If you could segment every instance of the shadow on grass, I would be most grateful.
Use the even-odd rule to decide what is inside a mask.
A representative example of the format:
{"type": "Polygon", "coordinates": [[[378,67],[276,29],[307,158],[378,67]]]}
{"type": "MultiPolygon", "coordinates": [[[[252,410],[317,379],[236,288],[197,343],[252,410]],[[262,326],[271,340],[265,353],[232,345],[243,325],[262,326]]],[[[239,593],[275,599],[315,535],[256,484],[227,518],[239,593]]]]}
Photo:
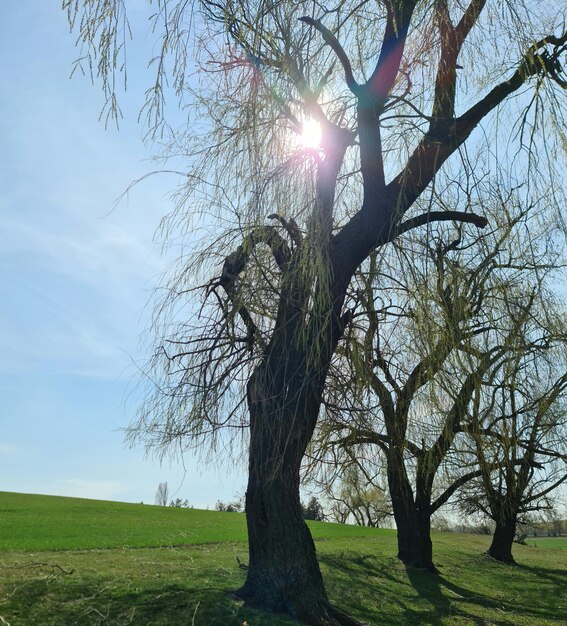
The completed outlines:
{"type": "Polygon", "coordinates": [[[553,569],[537,567],[521,564],[517,564],[518,570],[529,572],[531,575],[536,576],[540,579],[545,579],[554,586],[557,586],[557,593],[565,594],[567,587],[567,569],[553,569]]]}
{"type": "MultiPolygon", "coordinates": [[[[456,565],[445,565],[442,575],[434,575],[417,569],[404,567],[395,557],[345,552],[319,555],[331,601],[341,610],[372,626],[396,626],[400,624],[427,624],[439,626],[454,622],[482,625],[514,626],[518,623],[535,625],[545,622],[558,623],[558,600],[566,587],[564,570],[520,565],[513,568],[482,558],[464,558],[456,565]]],[[[130,579],[95,575],[81,576],[79,572],[67,575],[54,568],[41,577],[35,575],[8,583],[0,593],[1,614],[9,623],[30,626],[122,626],[144,624],[155,626],[241,626],[245,621],[252,626],[292,626],[292,621],[245,608],[227,589],[230,584],[239,582],[241,574],[213,566],[207,571],[199,570],[192,576],[189,570],[174,583],[162,572],[160,577],[130,579]]]]}
{"type": "Polygon", "coordinates": [[[452,575],[434,574],[418,569],[403,566],[397,559],[368,555],[320,555],[320,561],[327,567],[326,579],[331,597],[340,600],[342,610],[371,625],[426,624],[442,626],[453,620],[484,626],[489,623],[501,626],[516,626],[519,620],[524,624],[540,624],[544,620],[553,622],[559,619],[557,602],[548,602],[554,596],[556,600],[565,590],[566,574],[560,570],[520,566],[514,568],[486,561],[465,563],[467,572],[474,571],[475,575],[462,581],[458,577],[462,571],[458,568],[453,569],[452,575]],[[550,583],[542,594],[537,605],[532,602],[534,595],[520,593],[523,582],[521,578],[505,579],[501,577],[512,576],[523,569],[529,572],[532,586],[536,580],[547,579],[550,583]],[[509,599],[502,601],[509,587],[511,595],[509,599]]]}
{"type": "Polygon", "coordinates": [[[3,603],[2,614],[8,622],[30,626],[63,626],[70,625],[93,626],[121,626],[143,624],[155,626],[209,626],[213,625],[240,626],[245,622],[259,626],[283,626],[294,625],[293,621],[245,608],[228,590],[214,587],[187,588],[181,585],[158,585],[141,589],[126,589],[122,587],[72,583],[68,580],[62,585],[46,585],[44,581],[31,581],[20,586],[11,594],[9,601],[3,603]]]}
{"type": "MultiPolygon", "coordinates": [[[[485,618],[478,616],[477,611],[472,610],[474,606],[484,609],[496,610],[500,607],[494,599],[452,582],[439,573],[435,574],[411,567],[406,567],[406,574],[415,591],[434,608],[430,623],[434,625],[444,623],[440,616],[464,617],[471,620],[475,624],[483,626],[487,623],[485,618]],[[469,611],[464,607],[470,606],[469,611]]],[[[496,623],[513,625],[514,621],[501,620],[496,623]]],[[[419,615],[415,614],[417,624],[419,615]]]]}
{"type": "Polygon", "coordinates": [[[515,626],[519,617],[537,625],[542,619],[553,621],[558,619],[557,607],[550,600],[559,597],[564,591],[567,580],[565,571],[541,568],[531,568],[520,565],[501,564],[487,557],[477,561],[477,573],[484,571],[485,575],[484,588],[498,590],[505,594],[507,589],[511,597],[506,598],[492,597],[479,590],[472,580],[468,587],[455,582],[442,575],[437,575],[412,568],[406,568],[408,577],[418,594],[433,604],[437,604],[448,613],[470,618],[479,625],[486,625],[486,619],[478,615],[479,611],[488,609],[492,614],[491,621],[496,624],[515,626]],[[546,588],[538,586],[539,604],[534,604],[532,594],[527,591],[518,598],[518,588],[522,587],[522,570],[529,572],[533,581],[547,578],[550,583],[546,588]]]}

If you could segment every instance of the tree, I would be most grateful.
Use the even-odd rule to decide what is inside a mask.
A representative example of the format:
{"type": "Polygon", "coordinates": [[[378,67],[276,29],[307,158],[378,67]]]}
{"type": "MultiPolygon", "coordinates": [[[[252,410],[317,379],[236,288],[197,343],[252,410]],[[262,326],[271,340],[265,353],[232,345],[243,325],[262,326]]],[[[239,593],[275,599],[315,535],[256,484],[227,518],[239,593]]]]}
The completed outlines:
{"type": "Polygon", "coordinates": [[[155,496],[155,504],[161,506],[167,506],[168,502],[169,492],[167,481],[159,484],[155,496]]]}
{"type": "MultiPolygon", "coordinates": [[[[476,458],[461,456],[463,434],[473,432],[476,424],[470,413],[474,396],[513,359],[530,357],[542,349],[541,342],[562,342],[562,307],[553,308],[549,284],[561,281],[562,258],[552,243],[560,235],[554,220],[544,221],[541,203],[514,202],[512,193],[503,198],[500,186],[491,202],[488,194],[484,201],[493,231],[472,237],[461,229],[452,234],[431,232],[427,237],[399,241],[399,257],[394,261],[383,258],[379,267],[374,260],[358,273],[357,292],[362,311],[349,327],[343,357],[330,375],[326,401],[326,415],[321,423],[314,448],[324,455],[321,461],[338,469],[355,460],[383,457],[387,466],[389,487],[398,533],[398,557],[407,564],[433,570],[430,517],[469,481],[480,478],[484,472],[496,473],[507,460],[492,453],[480,466],[476,458]],[[524,327],[535,320],[554,320],[549,330],[527,335],[524,327]],[[334,382],[333,376],[341,377],[341,383],[334,382]]],[[[546,446],[558,454],[561,437],[546,446]]],[[[479,440],[479,447],[491,445],[479,440]]]]}
{"type": "MultiPolygon", "coordinates": [[[[352,316],[346,296],[355,271],[371,253],[409,230],[441,220],[455,220],[485,226],[485,218],[456,211],[411,213],[415,200],[433,188],[436,175],[459,151],[479,124],[521,88],[534,85],[534,101],[542,105],[553,93],[552,84],[562,84],[560,58],[567,36],[544,30],[550,18],[552,30],[562,22],[555,5],[539,24],[529,7],[512,1],[493,13],[485,0],[472,0],[466,7],[447,1],[386,0],[378,3],[341,2],[331,10],[307,2],[285,3],[234,1],[192,3],[161,0],[153,24],[161,36],[155,84],[149,89],[146,111],[155,132],[168,130],[161,118],[168,66],[175,89],[196,104],[186,132],[174,138],[172,152],[192,156],[184,206],[219,212],[224,222],[233,215],[237,227],[197,261],[208,260],[211,271],[237,233],[241,243],[223,260],[221,273],[203,287],[202,327],[179,317],[192,287],[186,258],[170,283],[169,298],[160,311],[174,315],[159,331],[150,376],[160,381],[131,430],[133,438],[164,449],[189,437],[194,444],[208,440],[230,425],[249,428],[249,478],[246,501],[250,554],[247,580],[239,594],[249,605],[290,614],[308,625],[354,623],[329,604],[316,558],[314,544],[300,512],[299,481],[301,461],[315,429],[331,359],[352,316]],[[201,59],[208,78],[197,87],[188,81],[188,25],[198,24],[201,59]],[[310,118],[322,125],[321,147],[300,150],[292,138],[310,118]],[[202,138],[194,138],[200,113],[210,120],[202,138]],[[468,67],[465,82],[456,79],[463,63],[468,67]],[[477,88],[475,81],[489,78],[492,86],[477,88]],[[522,49],[511,68],[510,49],[522,49]]],[[[120,34],[124,5],[121,0],[63,1],[103,82],[111,113],[115,104],[113,73],[122,64],[120,34]]],[[[527,128],[543,109],[530,103],[516,118],[527,128]]],[[[517,140],[530,151],[538,141],[525,142],[521,132],[517,140]]],[[[182,211],[169,224],[187,223],[182,211]]],[[[468,167],[465,152],[458,167],[468,167]]],[[[534,120],[532,139],[540,128],[534,120]]]]}
{"type": "Polygon", "coordinates": [[[392,510],[387,489],[380,483],[380,479],[374,473],[370,474],[359,460],[350,465],[342,465],[342,476],[338,484],[338,488],[332,483],[326,485],[326,495],[330,503],[330,516],[333,521],[340,523],[346,523],[350,520],[360,526],[379,527],[392,516],[392,510]]]}
{"type": "MultiPolygon", "coordinates": [[[[461,229],[453,234],[432,232],[425,238],[413,237],[413,241],[399,240],[399,258],[378,266],[374,258],[358,276],[358,295],[364,315],[360,315],[350,326],[343,360],[335,368],[349,373],[350,389],[345,395],[345,383],[333,385],[338,391],[327,405],[327,417],[320,429],[319,450],[324,452],[331,445],[344,451],[337,464],[341,467],[351,459],[382,455],[386,463],[390,495],[398,533],[398,556],[404,563],[434,571],[429,519],[464,484],[482,474],[474,460],[457,458],[448,472],[451,455],[461,433],[470,429],[469,405],[488,371],[492,373],[520,350],[515,337],[522,332],[522,349],[528,351],[531,345],[521,329],[543,296],[550,267],[558,265],[557,255],[548,252],[545,245],[549,232],[535,233],[535,217],[541,218],[538,204],[525,208],[513,205],[511,196],[504,201],[501,188],[491,203],[486,195],[485,209],[493,225],[491,232],[473,237],[461,229]],[[523,293],[526,306],[514,315],[501,309],[504,302],[520,300],[523,293]],[[526,226],[534,222],[529,238],[526,226]],[[531,290],[538,289],[537,303],[531,290]],[[387,275],[383,266],[391,268],[387,275]]],[[[492,470],[499,461],[495,457],[487,464],[492,470]]]]}
{"type": "MultiPolygon", "coordinates": [[[[475,400],[475,410],[469,433],[474,443],[474,454],[478,460],[481,472],[478,481],[467,485],[461,503],[462,510],[469,513],[480,511],[495,522],[495,528],[488,554],[498,561],[513,563],[512,547],[523,516],[537,511],[553,509],[553,492],[567,480],[567,411],[566,336],[564,331],[543,332],[532,325],[522,336],[522,349],[500,369],[499,377],[492,376],[489,384],[478,390],[475,400]],[[528,331],[538,339],[536,346],[526,350],[528,331]]],[[[565,311],[558,313],[565,327],[565,311]]]]}
{"type": "Polygon", "coordinates": [[[325,521],[325,516],[322,505],[319,501],[315,496],[311,496],[307,504],[305,506],[302,502],[302,507],[303,519],[308,520],[321,521],[325,521]]]}
{"type": "Polygon", "coordinates": [[[215,505],[215,510],[225,512],[241,512],[243,509],[243,505],[241,499],[235,499],[233,502],[225,503],[219,500],[215,505]]]}
{"type": "Polygon", "coordinates": [[[175,500],[171,500],[169,504],[170,507],[179,508],[193,508],[187,499],[176,498],[175,500]]]}

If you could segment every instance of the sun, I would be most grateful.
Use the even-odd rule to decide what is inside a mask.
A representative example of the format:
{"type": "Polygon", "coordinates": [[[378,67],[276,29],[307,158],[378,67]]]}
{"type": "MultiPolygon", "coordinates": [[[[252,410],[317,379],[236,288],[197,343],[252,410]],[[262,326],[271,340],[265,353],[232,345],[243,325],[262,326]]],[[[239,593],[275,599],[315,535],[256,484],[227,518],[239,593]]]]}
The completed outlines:
{"type": "Polygon", "coordinates": [[[302,126],[301,134],[299,139],[302,146],[309,149],[315,149],[320,147],[322,136],[321,125],[316,121],[312,119],[307,119],[303,121],[302,126]]]}

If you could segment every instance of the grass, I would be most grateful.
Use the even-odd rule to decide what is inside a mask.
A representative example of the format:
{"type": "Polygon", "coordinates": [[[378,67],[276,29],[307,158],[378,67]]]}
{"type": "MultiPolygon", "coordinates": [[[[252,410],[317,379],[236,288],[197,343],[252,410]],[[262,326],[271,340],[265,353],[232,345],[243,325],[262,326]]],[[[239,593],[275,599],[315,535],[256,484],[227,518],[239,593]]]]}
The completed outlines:
{"type": "MultiPolygon", "coordinates": [[[[63,550],[104,548],[176,546],[223,542],[243,542],[247,540],[245,516],[242,514],[113,502],[61,497],[0,492],[0,551],[15,550],[63,550]]],[[[373,529],[311,521],[310,526],[315,539],[325,539],[343,536],[366,536],[373,533],[373,529]]]]}
{"type": "MultiPolygon", "coordinates": [[[[126,625],[201,626],[287,626],[293,621],[247,609],[227,592],[243,583],[245,572],[237,566],[236,557],[247,560],[243,515],[48,497],[0,493],[0,624],[35,626],[121,626],[126,625]]],[[[435,576],[403,566],[395,557],[395,532],[327,524],[313,524],[312,529],[329,595],[336,605],[369,624],[392,626],[402,624],[528,626],[565,625],[567,621],[567,552],[544,547],[514,546],[518,566],[504,566],[483,555],[490,537],[449,534],[434,535],[434,553],[441,575],[435,576]]]]}
{"type": "Polygon", "coordinates": [[[559,537],[551,537],[530,537],[526,539],[526,543],[530,546],[535,547],[542,547],[563,550],[567,550],[567,536],[559,537]]]}

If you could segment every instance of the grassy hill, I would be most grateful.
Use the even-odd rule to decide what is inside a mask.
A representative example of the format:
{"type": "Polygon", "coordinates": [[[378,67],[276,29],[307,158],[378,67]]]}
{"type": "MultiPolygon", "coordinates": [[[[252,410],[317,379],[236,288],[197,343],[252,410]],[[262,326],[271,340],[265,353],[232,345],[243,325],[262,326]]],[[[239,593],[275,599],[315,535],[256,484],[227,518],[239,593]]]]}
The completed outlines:
{"type": "MultiPolygon", "coordinates": [[[[95,625],[232,626],[285,626],[294,622],[246,609],[227,592],[243,583],[245,575],[235,559],[247,560],[245,521],[243,514],[181,509],[0,492],[0,624],[35,626],[95,625]]],[[[567,624],[567,551],[544,547],[515,546],[517,566],[505,566],[484,556],[489,537],[451,534],[434,535],[434,556],[441,573],[438,577],[402,565],[395,557],[395,532],[313,522],[311,526],[330,597],[336,605],[371,625],[427,624],[442,625],[550,626],[567,624]]]]}
{"type": "MultiPolygon", "coordinates": [[[[245,515],[241,513],[231,513],[182,508],[177,508],[63,497],[0,492],[0,551],[13,550],[61,550],[136,547],[166,547],[225,542],[243,542],[247,540],[245,515]]],[[[361,537],[394,532],[320,522],[309,522],[315,539],[328,539],[336,537],[361,537]]]]}

